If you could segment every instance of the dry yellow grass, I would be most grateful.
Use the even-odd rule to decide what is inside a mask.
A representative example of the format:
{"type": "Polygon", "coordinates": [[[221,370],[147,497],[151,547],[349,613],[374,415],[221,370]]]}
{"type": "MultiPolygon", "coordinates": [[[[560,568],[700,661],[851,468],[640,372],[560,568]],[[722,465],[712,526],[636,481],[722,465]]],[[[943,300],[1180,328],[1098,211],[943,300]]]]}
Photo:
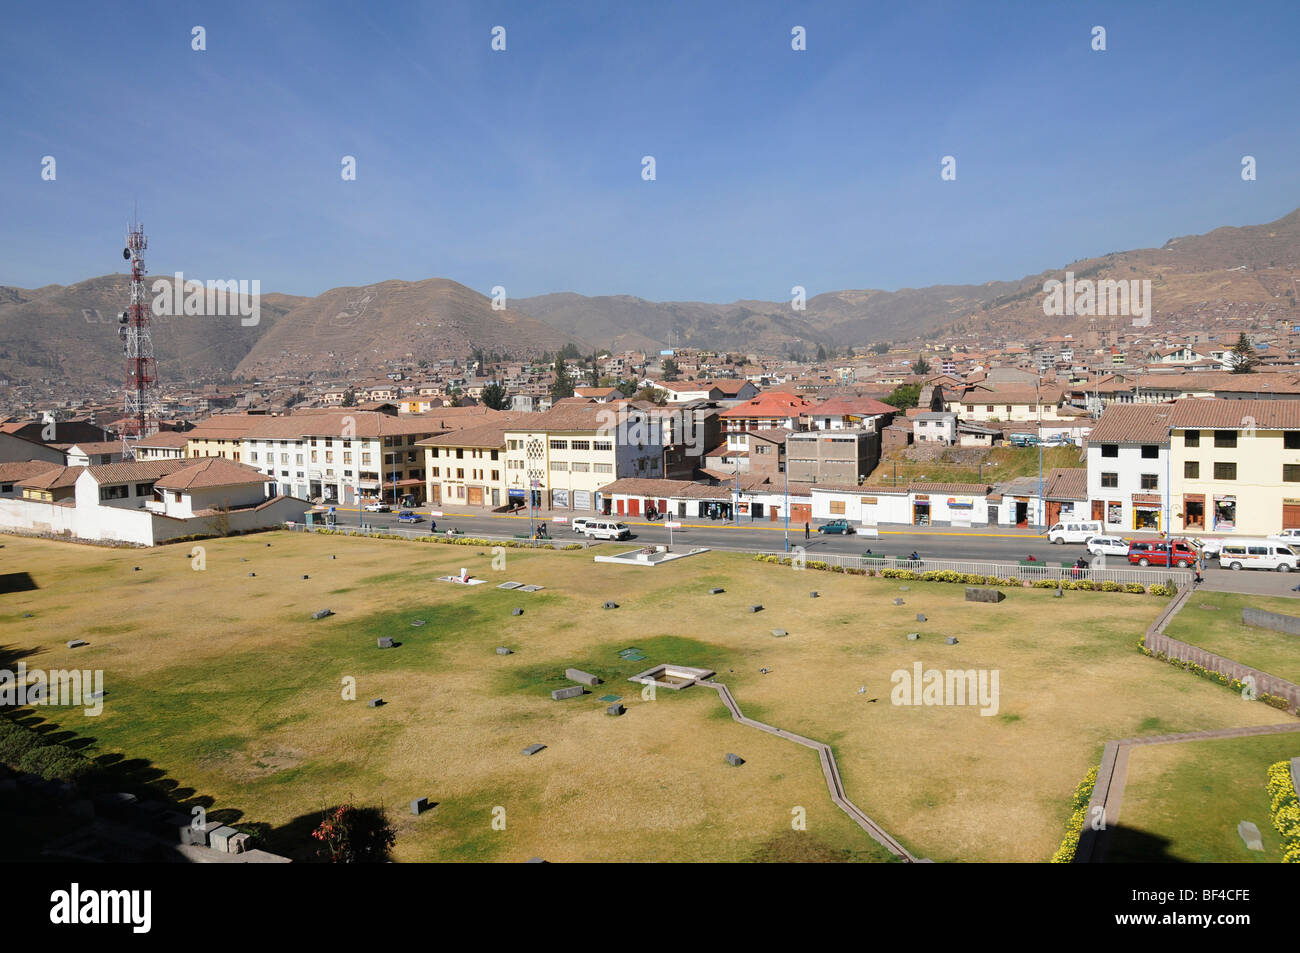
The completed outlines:
{"type": "Polygon", "coordinates": [[[1139,655],[1133,645],[1164,601],[1148,596],[1016,591],[1001,605],[965,604],[961,586],[893,582],[777,567],[734,554],[707,554],[649,569],[592,564],[591,554],[507,551],[507,570],[492,572],[487,549],[276,533],[205,543],[206,570],[191,571],[184,545],[145,551],[113,551],[11,538],[0,552],[0,572],[28,569],[41,589],[0,596],[0,619],[9,649],[39,649],[28,665],[104,667],[109,695],[101,718],[62,717],[62,726],[96,738],[96,749],[148,759],[182,787],[271,827],[299,829],[327,803],[385,804],[398,829],[397,860],[739,860],[756,857],[884,859],[884,852],[829,802],[815,753],[729,721],[714,692],[697,688],[644,701],[624,676],[658,661],[716,668],[748,715],[832,744],[850,797],[919,855],[941,860],[1045,860],[1058,844],[1070,793],[1111,736],[1268,723],[1287,717],[1139,655]],[[919,660],[927,667],[1000,670],[1000,715],[982,718],[975,708],[911,708],[890,705],[890,674],[919,660]],[[607,683],[583,698],[554,703],[549,696],[568,664],[607,675],[607,683]],[[548,587],[535,595],[434,582],[463,566],[495,583],[509,578],[548,587]],[[622,695],[628,714],[609,718],[598,696],[622,695]],[[622,663],[616,653],[628,645],[647,649],[645,663],[622,663]],[[808,832],[791,836],[791,810],[806,808],[808,832]],[[421,795],[439,805],[419,819],[406,804],[421,795]],[[357,701],[340,698],[346,675],[357,679],[357,701]],[[377,633],[405,643],[391,651],[375,648],[377,633]],[[505,808],[506,830],[492,829],[492,810],[505,808]],[[326,605],[338,615],[316,623],[307,616],[326,605]],[[722,761],[730,750],[748,760],[737,770],[722,761]],[[72,654],[63,645],[73,636],[92,643],[72,654]],[[530,759],[519,752],[534,741],[549,747],[530,759]]]}

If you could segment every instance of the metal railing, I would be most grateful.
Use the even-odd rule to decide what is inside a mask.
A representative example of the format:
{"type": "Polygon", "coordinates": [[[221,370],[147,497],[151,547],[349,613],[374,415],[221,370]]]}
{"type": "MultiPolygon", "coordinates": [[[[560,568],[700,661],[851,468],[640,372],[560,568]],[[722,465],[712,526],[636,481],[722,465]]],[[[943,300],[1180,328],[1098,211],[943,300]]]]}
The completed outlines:
{"type": "Polygon", "coordinates": [[[391,526],[368,526],[363,528],[355,525],[343,525],[307,524],[300,522],[287,522],[282,526],[285,530],[293,532],[318,532],[375,538],[395,536],[407,539],[430,537],[440,541],[448,541],[456,539],[479,539],[512,543],[518,546],[535,548],[551,546],[557,550],[575,544],[585,548],[589,543],[580,537],[565,535],[537,540],[527,537],[475,532],[462,532],[449,537],[442,531],[429,532],[428,528],[391,526]]]}
{"type": "MultiPolygon", "coordinates": [[[[1141,569],[1125,565],[1120,568],[1113,568],[1104,562],[1105,557],[1094,557],[1086,568],[1064,567],[1060,561],[1041,560],[1032,562],[1004,563],[967,560],[925,559],[915,560],[885,556],[861,556],[804,552],[802,559],[806,562],[821,562],[846,569],[885,569],[910,570],[919,573],[930,571],[946,571],[1033,582],[1044,580],[1082,581],[1089,580],[1095,583],[1110,581],[1120,584],[1137,583],[1147,586],[1164,583],[1171,578],[1180,589],[1190,584],[1193,574],[1187,570],[1174,568],[1141,569]]],[[[770,551],[758,555],[791,558],[791,553],[770,551]]]]}

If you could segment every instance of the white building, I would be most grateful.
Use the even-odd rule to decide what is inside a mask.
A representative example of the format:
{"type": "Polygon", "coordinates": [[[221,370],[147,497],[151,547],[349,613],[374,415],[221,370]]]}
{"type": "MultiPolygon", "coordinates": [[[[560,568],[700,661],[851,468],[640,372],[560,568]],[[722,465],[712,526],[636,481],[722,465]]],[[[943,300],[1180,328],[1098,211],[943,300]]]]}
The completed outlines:
{"type": "Polygon", "coordinates": [[[1169,489],[1169,404],[1110,404],[1090,432],[1087,453],[1087,490],[1090,518],[1103,522],[1107,531],[1162,530],[1169,489]]]}

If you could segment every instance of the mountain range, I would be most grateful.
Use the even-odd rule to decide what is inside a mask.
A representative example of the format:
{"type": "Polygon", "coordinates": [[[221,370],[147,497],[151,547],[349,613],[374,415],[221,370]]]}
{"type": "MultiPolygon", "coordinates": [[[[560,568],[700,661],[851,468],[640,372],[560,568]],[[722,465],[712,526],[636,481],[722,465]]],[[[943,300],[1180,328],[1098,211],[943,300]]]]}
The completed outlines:
{"type": "MultiPolygon", "coordinates": [[[[1297,265],[1300,260],[1300,209],[1274,222],[1173,238],[1160,247],[1105,254],[1011,281],[907,289],[834,291],[812,296],[799,311],[788,301],[656,302],[630,296],[586,296],[565,292],[511,300],[498,311],[489,298],[450,279],[392,280],[359,287],[337,287],[313,298],[264,292],[257,324],[248,326],[238,317],[155,317],[153,339],[162,381],[267,377],[278,373],[361,376],[422,359],[469,357],[475,348],[516,357],[534,357],[573,342],[582,349],[658,349],[677,346],[748,352],[814,352],[818,344],[841,348],[872,343],[981,334],[1015,340],[1082,327],[1090,319],[1049,317],[1043,312],[1044,282],[1066,276],[1150,280],[1156,326],[1174,317],[1216,316],[1254,320],[1264,313],[1296,317],[1297,265]]],[[[71,284],[28,289],[0,285],[0,376],[16,383],[58,379],[74,386],[117,382],[123,366],[116,316],[129,300],[127,275],[107,275],[71,284]]]]}

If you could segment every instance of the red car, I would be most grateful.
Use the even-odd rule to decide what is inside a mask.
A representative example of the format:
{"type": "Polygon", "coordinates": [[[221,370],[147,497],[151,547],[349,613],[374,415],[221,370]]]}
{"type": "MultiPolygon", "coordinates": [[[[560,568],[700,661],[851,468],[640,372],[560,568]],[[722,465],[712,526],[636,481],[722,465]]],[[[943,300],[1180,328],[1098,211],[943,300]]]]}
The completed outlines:
{"type": "Polygon", "coordinates": [[[1184,539],[1169,541],[1132,541],[1128,553],[1128,561],[1133,565],[1167,567],[1172,565],[1178,568],[1188,568],[1195,565],[1199,553],[1184,539]]]}

